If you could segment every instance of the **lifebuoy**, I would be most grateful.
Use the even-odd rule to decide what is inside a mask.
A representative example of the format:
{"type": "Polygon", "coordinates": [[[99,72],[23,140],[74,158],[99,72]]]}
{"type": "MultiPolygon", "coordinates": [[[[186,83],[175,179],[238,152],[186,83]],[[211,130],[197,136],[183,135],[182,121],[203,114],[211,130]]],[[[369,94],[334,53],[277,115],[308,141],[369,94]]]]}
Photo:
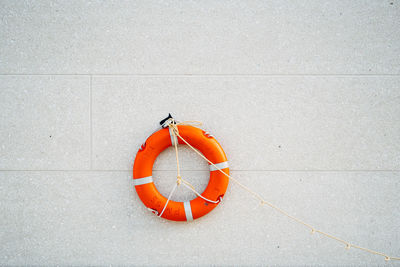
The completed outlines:
{"type": "MultiPolygon", "coordinates": [[[[208,159],[217,166],[209,165],[210,173],[210,179],[205,191],[201,194],[204,198],[219,202],[215,203],[209,202],[199,197],[187,202],[177,202],[170,200],[161,216],[163,218],[176,221],[191,221],[201,217],[208,213],[216,207],[224,195],[228,186],[229,180],[218,168],[229,175],[229,168],[227,159],[225,153],[220,145],[214,137],[201,129],[190,125],[177,125],[180,135],[191,145],[197,149],[208,159]]],[[[153,165],[158,155],[168,147],[174,145],[174,137],[171,128],[167,127],[153,133],[145,142],[138,151],[134,162],[133,173],[134,184],[136,191],[144,205],[159,215],[167,202],[167,198],[160,194],[153,182],[152,171],[153,165]]],[[[178,138],[178,144],[184,144],[184,142],[178,138]]]]}

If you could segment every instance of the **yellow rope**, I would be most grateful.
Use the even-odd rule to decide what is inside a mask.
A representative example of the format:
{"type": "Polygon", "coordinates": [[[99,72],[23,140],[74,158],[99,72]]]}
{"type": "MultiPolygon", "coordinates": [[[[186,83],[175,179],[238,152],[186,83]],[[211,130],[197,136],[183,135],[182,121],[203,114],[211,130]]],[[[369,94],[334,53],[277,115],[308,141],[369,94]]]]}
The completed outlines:
{"type": "MultiPolygon", "coordinates": [[[[208,199],[204,197],[198,192],[196,190],[192,184],[182,178],[180,174],[180,168],[178,150],[178,143],[177,136],[173,130],[172,134],[173,133],[175,152],[177,165],[177,184],[178,186],[182,184],[191,190],[198,196],[202,198],[207,201],[215,204],[220,202],[220,200],[215,201],[211,200],[208,199]]],[[[201,122],[197,121],[186,121],[179,124],[183,124],[201,126],[202,124],[201,122]]],[[[168,203],[169,199],[168,199],[165,205],[164,210],[168,203]]],[[[171,124],[175,122],[172,118],[171,120],[171,124]]],[[[179,132],[178,128],[175,129],[179,132]]]]}
{"type": "Polygon", "coordinates": [[[178,144],[177,135],[175,134],[173,134],[175,147],[175,151],[177,167],[177,184],[180,185],[182,181],[180,173],[180,168],[178,152],[177,142],[178,144]]]}
{"type": "MultiPolygon", "coordinates": [[[[182,184],[189,189],[195,193],[196,195],[209,202],[216,204],[220,202],[220,199],[216,201],[211,200],[204,197],[198,192],[195,190],[194,186],[187,181],[182,178],[180,172],[180,167],[178,149],[178,143],[177,136],[173,130],[174,145],[175,149],[176,160],[177,166],[177,179],[176,183],[172,189],[162,210],[158,217],[161,217],[166,209],[166,208],[174,193],[178,186],[182,184]]],[[[201,122],[191,121],[186,123],[201,125],[201,122]]],[[[169,123],[171,124],[175,123],[174,119],[170,119],[169,123]]],[[[150,211],[154,212],[154,209],[150,211]]],[[[178,131],[177,127],[176,130],[178,131]]]]}
{"type": "MultiPolygon", "coordinates": [[[[177,162],[177,171],[178,181],[182,181],[180,175],[177,143],[177,136],[190,148],[206,161],[213,166],[218,170],[249,193],[259,200],[261,205],[266,205],[274,209],[282,214],[299,223],[309,228],[310,228],[312,234],[314,233],[318,233],[332,239],[342,243],[346,245],[345,249],[355,248],[372,254],[379,255],[384,257],[385,261],[394,260],[400,260],[400,257],[391,257],[384,253],[373,250],[356,245],[325,232],[317,229],[309,224],[294,216],[288,213],[277,206],[263,199],[263,197],[246,186],[238,181],[238,180],[227,174],[221,169],[217,167],[214,163],[209,160],[200,152],[187,142],[179,133],[178,125],[202,125],[202,123],[198,121],[188,121],[177,123],[172,119],[170,124],[168,126],[173,130],[172,132],[174,136],[176,156],[177,162]]],[[[184,184],[187,184],[195,191],[193,186],[184,180],[184,184]]],[[[180,182],[177,183],[180,184],[180,182]]]]}

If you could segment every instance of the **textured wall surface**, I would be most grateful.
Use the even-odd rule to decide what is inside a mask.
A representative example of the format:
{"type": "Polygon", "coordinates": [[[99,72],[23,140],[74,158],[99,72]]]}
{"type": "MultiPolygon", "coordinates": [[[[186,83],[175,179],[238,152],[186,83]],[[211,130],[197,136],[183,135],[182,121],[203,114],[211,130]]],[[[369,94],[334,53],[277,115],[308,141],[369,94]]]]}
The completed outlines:
{"type": "MultiPolygon", "coordinates": [[[[206,216],[191,223],[178,223],[159,219],[144,208],[133,188],[132,165],[137,150],[146,137],[156,129],[158,121],[171,112],[178,120],[199,120],[220,142],[229,158],[232,175],[276,205],[316,227],[356,244],[400,257],[400,2],[395,0],[381,1],[200,1],[196,2],[182,1],[10,1],[0,0],[0,265],[164,265],[400,265],[355,249],[346,250],[342,244],[316,234],[267,207],[263,206],[232,182],[222,204],[206,216]]],[[[208,183],[207,165],[186,147],[180,147],[183,176],[202,191],[208,183]]],[[[155,162],[153,178],[161,193],[167,196],[176,178],[174,151],[169,147],[155,162]]],[[[180,187],[174,199],[180,201],[192,199],[195,195],[180,187]]]]}

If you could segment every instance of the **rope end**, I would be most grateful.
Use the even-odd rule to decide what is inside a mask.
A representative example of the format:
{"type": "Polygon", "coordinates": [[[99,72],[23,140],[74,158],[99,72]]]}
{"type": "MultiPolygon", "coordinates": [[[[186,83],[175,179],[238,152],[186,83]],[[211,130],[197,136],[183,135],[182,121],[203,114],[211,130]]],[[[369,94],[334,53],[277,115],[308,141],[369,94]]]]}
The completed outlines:
{"type": "Polygon", "coordinates": [[[146,209],[148,210],[157,216],[159,215],[158,211],[156,209],[148,208],[146,209]]]}

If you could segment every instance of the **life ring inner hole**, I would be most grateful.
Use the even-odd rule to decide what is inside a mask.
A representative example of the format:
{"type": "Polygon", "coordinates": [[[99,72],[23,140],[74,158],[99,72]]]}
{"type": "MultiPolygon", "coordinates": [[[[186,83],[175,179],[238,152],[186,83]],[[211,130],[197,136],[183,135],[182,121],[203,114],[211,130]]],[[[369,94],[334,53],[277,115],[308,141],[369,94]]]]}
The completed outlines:
{"type": "MultiPolygon", "coordinates": [[[[193,151],[185,145],[178,145],[179,158],[181,173],[181,177],[193,185],[197,192],[202,193],[206,188],[208,184],[210,175],[208,164],[203,160],[193,151]]],[[[160,153],[154,163],[152,173],[154,183],[157,189],[163,196],[167,198],[177,180],[175,149],[174,147],[170,146],[160,153]]],[[[181,184],[176,190],[171,200],[179,202],[189,201],[197,197],[193,192],[181,184]]]]}

